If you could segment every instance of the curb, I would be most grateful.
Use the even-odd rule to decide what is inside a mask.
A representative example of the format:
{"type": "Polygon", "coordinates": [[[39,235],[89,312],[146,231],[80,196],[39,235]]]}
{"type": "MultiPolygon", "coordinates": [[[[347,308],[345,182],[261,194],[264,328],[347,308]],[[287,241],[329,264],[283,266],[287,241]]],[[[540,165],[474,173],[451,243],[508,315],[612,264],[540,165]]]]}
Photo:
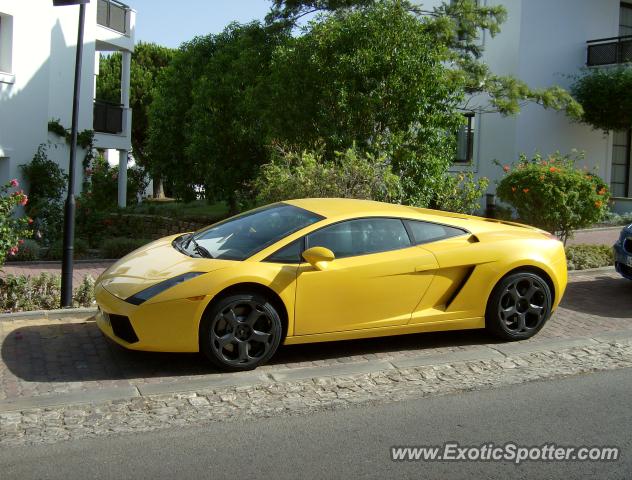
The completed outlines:
{"type": "Polygon", "coordinates": [[[55,320],[80,317],[88,315],[91,316],[95,315],[97,311],[97,307],[81,307],[79,308],[72,308],[48,310],[41,310],[22,312],[6,313],[0,314],[0,322],[6,322],[22,320],[55,320]]]}
{"type": "Polygon", "coordinates": [[[62,394],[56,394],[4,400],[0,400],[0,413],[32,409],[113,401],[123,401],[155,395],[165,395],[220,388],[262,385],[272,385],[279,383],[310,380],[325,377],[344,377],[427,366],[454,364],[476,361],[484,361],[510,359],[518,355],[574,348],[589,348],[596,345],[621,341],[632,342],[632,329],[600,333],[593,337],[580,337],[565,339],[547,339],[540,341],[514,342],[480,346],[468,351],[448,352],[444,354],[429,354],[393,360],[376,360],[353,363],[343,363],[329,366],[255,371],[212,374],[203,378],[184,378],[160,384],[135,384],[127,386],[95,389],[62,394]]]}
{"type": "Polygon", "coordinates": [[[593,273],[606,272],[610,272],[614,273],[616,272],[613,264],[612,266],[601,267],[588,269],[578,270],[568,270],[567,274],[570,275],[576,275],[593,273]]]}

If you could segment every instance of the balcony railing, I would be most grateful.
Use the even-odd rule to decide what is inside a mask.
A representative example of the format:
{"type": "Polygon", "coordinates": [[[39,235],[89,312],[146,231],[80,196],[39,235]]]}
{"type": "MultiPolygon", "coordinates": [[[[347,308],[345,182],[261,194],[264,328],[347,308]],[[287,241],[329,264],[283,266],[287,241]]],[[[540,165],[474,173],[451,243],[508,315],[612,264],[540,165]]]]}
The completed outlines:
{"type": "Polygon", "coordinates": [[[124,34],[128,34],[128,15],[129,7],[126,5],[115,0],[98,0],[97,5],[97,23],[101,25],[117,31],[124,34]]]}
{"type": "Polygon", "coordinates": [[[122,105],[112,103],[99,100],[94,100],[93,121],[93,128],[95,132],[115,134],[119,134],[123,132],[123,115],[124,109],[122,105]]]}
{"type": "Polygon", "coordinates": [[[587,66],[595,66],[619,64],[628,62],[632,62],[632,35],[624,36],[614,37],[588,41],[587,56],[587,66]]]}

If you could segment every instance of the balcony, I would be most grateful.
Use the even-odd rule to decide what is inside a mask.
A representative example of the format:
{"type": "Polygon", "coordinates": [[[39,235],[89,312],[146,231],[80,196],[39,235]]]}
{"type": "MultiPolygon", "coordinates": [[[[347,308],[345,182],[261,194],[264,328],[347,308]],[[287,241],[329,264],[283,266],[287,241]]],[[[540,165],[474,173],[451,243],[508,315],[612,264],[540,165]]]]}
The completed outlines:
{"type": "Polygon", "coordinates": [[[121,105],[99,100],[94,100],[93,121],[93,128],[95,132],[114,134],[123,134],[123,119],[124,107],[121,105]]]}
{"type": "Polygon", "coordinates": [[[112,29],[126,35],[129,35],[129,21],[128,14],[130,10],[128,6],[115,0],[97,0],[97,23],[102,26],[112,29]]]}
{"type": "Polygon", "coordinates": [[[599,66],[620,64],[632,62],[632,34],[625,36],[615,37],[593,40],[587,42],[588,46],[587,51],[587,66],[599,66]]]}

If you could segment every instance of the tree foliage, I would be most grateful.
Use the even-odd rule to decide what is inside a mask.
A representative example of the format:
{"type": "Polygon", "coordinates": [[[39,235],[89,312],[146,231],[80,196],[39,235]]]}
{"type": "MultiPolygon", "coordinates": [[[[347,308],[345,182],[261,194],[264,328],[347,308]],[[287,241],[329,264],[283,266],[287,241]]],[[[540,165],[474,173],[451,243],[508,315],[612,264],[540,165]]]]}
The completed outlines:
{"type": "Polygon", "coordinates": [[[537,154],[532,160],[523,155],[513,170],[508,164],[504,168],[506,175],[498,184],[497,193],[498,197],[515,208],[521,221],[538,227],[558,235],[565,242],[571,236],[573,231],[598,222],[606,213],[610,195],[607,186],[600,177],[583,169],[577,168],[575,164],[577,157],[556,153],[544,158],[537,154]]]}
{"type": "Polygon", "coordinates": [[[280,149],[276,151],[271,162],[263,166],[259,174],[252,184],[258,205],[296,198],[316,198],[331,197],[367,199],[391,202],[397,202],[401,197],[400,178],[393,173],[386,158],[376,158],[369,154],[362,156],[354,146],[343,152],[337,152],[335,161],[325,158],[321,149],[314,152],[304,151],[299,153],[280,149]]]}
{"type": "MultiPolygon", "coordinates": [[[[483,52],[481,37],[485,34],[495,37],[500,31],[502,23],[507,19],[506,9],[501,5],[488,6],[474,0],[463,0],[445,1],[431,8],[425,8],[423,2],[413,2],[406,0],[396,0],[399,5],[414,15],[432,39],[433,43],[444,47],[444,60],[450,65],[453,78],[458,84],[464,84],[468,93],[472,96],[472,101],[481,111],[495,111],[505,114],[517,114],[524,102],[533,102],[548,108],[565,111],[573,118],[581,117],[581,107],[568,92],[558,86],[540,89],[532,89],[524,82],[514,77],[494,74],[481,59],[483,52]]],[[[362,12],[384,3],[384,0],[272,0],[272,9],[267,18],[269,22],[283,22],[294,26],[305,15],[318,12],[329,14],[353,10],[362,12]]]]}
{"type": "Polygon", "coordinates": [[[443,47],[435,43],[415,17],[395,2],[379,3],[366,11],[345,10],[311,24],[303,35],[292,39],[275,51],[272,62],[270,110],[268,118],[274,137],[300,149],[308,149],[322,141],[327,159],[333,159],[335,151],[342,151],[354,145],[361,151],[388,158],[395,172],[402,177],[405,202],[427,206],[454,157],[454,137],[446,132],[455,132],[462,120],[457,108],[463,97],[463,89],[448,79],[448,70],[442,63],[443,47]]]}
{"type": "MultiPolygon", "coordinates": [[[[170,62],[173,56],[174,50],[157,44],[140,42],[135,47],[131,60],[130,83],[130,106],[133,112],[132,131],[132,141],[133,155],[140,165],[151,170],[151,159],[147,152],[146,148],[149,125],[148,124],[149,109],[154,99],[154,86],[158,75],[170,62]]],[[[97,84],[96,98],[118,104],[121,100],[121,53],[114,53],[108,56],[101,56],[97,84]]]]}
{"type": "Polygon", "coordinates": [[[581,120],[597,129],[608,130],[626,130],[632,127],[632,67],[622,67],[613,69],[593,69],[587,71],[577,79],[572,87],[572,93],[581,104],[584,112],[581,120]]]}

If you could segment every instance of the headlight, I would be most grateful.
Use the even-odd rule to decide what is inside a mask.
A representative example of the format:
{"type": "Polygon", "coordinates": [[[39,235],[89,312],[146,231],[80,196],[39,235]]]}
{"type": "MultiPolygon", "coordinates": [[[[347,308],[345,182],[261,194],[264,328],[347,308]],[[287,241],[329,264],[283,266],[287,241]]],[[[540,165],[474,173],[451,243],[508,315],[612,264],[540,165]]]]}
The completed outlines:
{"type": "Polygon", "coordinates": [[[205,272],[188,272],[156,284],[129,297],[124,301],[135,305],[139,305],[153,297],[172,287],[203,274],[205,272]]]}

